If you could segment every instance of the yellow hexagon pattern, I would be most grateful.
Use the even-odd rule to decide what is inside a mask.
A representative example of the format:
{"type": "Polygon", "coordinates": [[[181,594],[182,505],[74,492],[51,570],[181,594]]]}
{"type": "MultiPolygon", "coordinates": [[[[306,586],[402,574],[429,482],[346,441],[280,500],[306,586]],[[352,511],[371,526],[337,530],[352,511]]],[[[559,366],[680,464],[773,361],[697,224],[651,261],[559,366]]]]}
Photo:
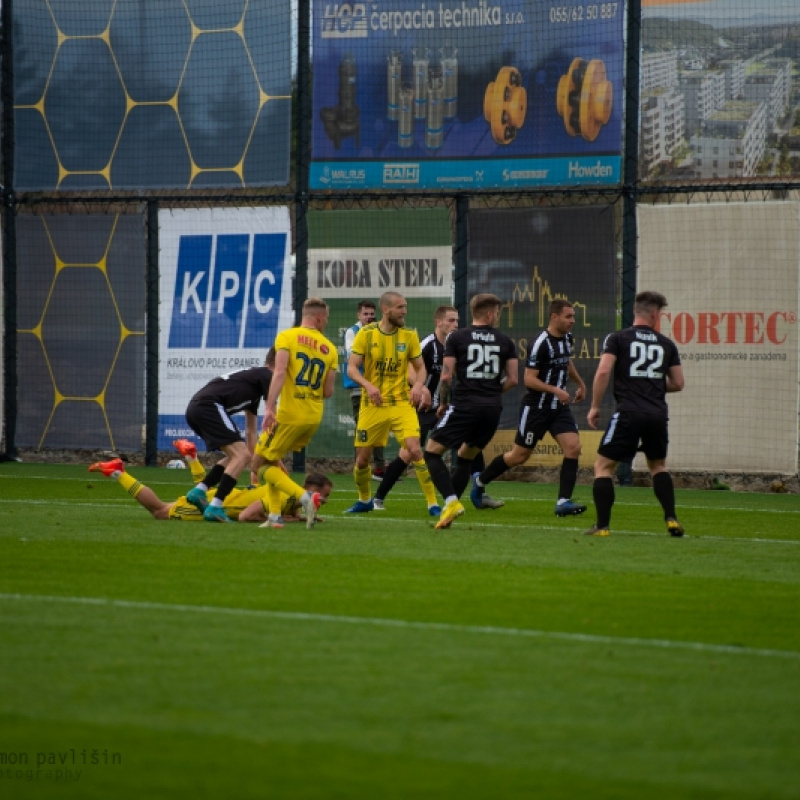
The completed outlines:
{"type": "Polygon", "coordinates": [[[142,449],[145,343],[145,237],[142,217],[134,215],[94,215],[86,216],[55,215],[51,216],[20,215],[18,219],[19,280],[18,291],[19,416],[17,441],[21,446],[90,449],[142,449]]]}
{"type": "Polygon", "coordinates": [[[198,0],[161,0],[157,3],[127,3],[120,0],[44,0],[38,4],[15,4],[15,66],[18,75],[25,75],[16,93],[17,151],[17,190],[234,187],[288,184],[291,105],[290,10],[287,0],[219,0],[214,5],[198,0]],[[35,13],[34,7],[45,8],[47,13],[35,13]]]}

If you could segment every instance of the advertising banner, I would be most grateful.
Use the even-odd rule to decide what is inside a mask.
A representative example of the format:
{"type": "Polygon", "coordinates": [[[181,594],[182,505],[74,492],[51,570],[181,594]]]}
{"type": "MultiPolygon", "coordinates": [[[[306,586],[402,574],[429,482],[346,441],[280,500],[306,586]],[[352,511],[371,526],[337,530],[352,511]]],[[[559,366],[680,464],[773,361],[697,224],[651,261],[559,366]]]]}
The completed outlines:
{"type": "Polygon", "coordinates": [[[614,184],[620,181],[621,124],[623,97],[624,3],[536,3],[514,0],[495,5],[489,0],[384,0],[378,4],[323,2],[314,18],[313,49],[314,71],[311,186],[318,189],[412,188],[441,190],[614,184]]]}
{"type": "MultiPolygon", "coordinates": [[[[472,211],[470,215],[469,296],[482,292],[495,293],[503,302],[500,328],[517,343],[520,372],[519,386],[503,396],[504,410],[498,432],[485,451],[487,461],[512,447],[518,419],[518,405],[525,391],[523,378],[528,345],[549,323],[549,303],[556,298],[568,299],[576,310],[576,323],[572,332],[575,342],[574,362],[590,393],[593,378],[605,336],[616,328],[614,212],[609,206],[588,206],[544,210],[527,209],[472,211]]],[[[582,445],[581,466],[590,466],[594,461],[599,434],[588,429],[586,418],[589,407],[588,399],[573,407],[582,445]]],[[[560,465],[563,453],[549,434],[536,447],[527,465],[554,466],[560,465]]],[[[608,402],[602,409],[607,417],[608,402]]],[[[575,387],[570,383],[571,394],[575,387]]]]}
{"type": "MultiPolygon", "coordinates": [[[[406,327],[417,329],[421,340],[434,329],[433,315],[437,306],[453,304],[451,227],[448,209],[309,212],[310,239],[308,293],[322,297],[330,304],[331,312],[326,334],[339,348],[339,359],[342,372],[347,369],[343,341],[345,331],[357,321],[357,307],[360,300],[372,300],[376,306],[376,318],[380,319],[379,298],[385,291],[398,291],[406,297],[408,304],[406,327]]],[[[350,395],[339,375],[334,397],[327,401],[321,428],[307,448],[310,457],[352,457],[355,428],[350,395]]],[[[387,453],[395,454],[397,443],[391,438],[387,453]]]]}
{"type": "Polygon", "coordinates": [[[706,183],[751,178],[796,178],[800,173],[800,117],[798,106],[798,78],[800,3],[771,0],[680,0],[643,0],[642,57],[640,64],[640,127],[639,180],[661,183],[690,180],[706,183]]]}
{"type": "Polygon", "coordinates": [[[290,264],[291,231],[289,211],[286,207],[229,209],[167,210],[159,212],[160,258],[160,341],[158,450],[170,450],[176,437],[197,439],[184,420],[185,408],[195,392],[217,375],[261,365],[279,330],[293,325],[290,264]]]}
{"type": "Polygon", "coordinates": [[[637,288],[661,291],[670,303],[662,315],[661,330],[679,345],[686,384],[684,391],[668,397],[670,412],[670,467],[675,469],[794,473],[798,466],[798,388],[800,352],[798,338],[798,271],[800,263],[800,203],[705,204],[696,206],[638,207],[640,271],[637,288]]]}

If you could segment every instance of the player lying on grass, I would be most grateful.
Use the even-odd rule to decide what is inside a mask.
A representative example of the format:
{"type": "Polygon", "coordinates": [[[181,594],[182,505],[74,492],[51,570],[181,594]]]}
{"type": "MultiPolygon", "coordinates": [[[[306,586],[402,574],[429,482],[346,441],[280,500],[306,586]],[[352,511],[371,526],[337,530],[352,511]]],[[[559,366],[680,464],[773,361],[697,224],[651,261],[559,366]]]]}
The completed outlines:
{"type": "MultiPolygon", "coordinates": [[[[117,458],[109,461],[92,464],[88,470],[92,472],[99,472],[117,481],[125,491],[150,512],[156,520],[169,520],[203,521],[203,510],[188,501],[185,494],[171,502],[164,501],[150,488],[125,471],[125,466],[121,459],[117,458]]],[[[225,499],[223,506],[230,519],[242,522],[266,523],[269,511],[268,486],[234,488],[225,499]]],[[[333,488],[330,479],[319,473],[312,473],[305,477],[304,487],[307,491],[320,493],[320,504],[325,504],[333,488]]],[[[282,508],[282,518],[279,525],[274,523],[269,527],[282,527],[286,523],[299,521],[302,506],[297,497],[285,496],[282,508]]],[[[189,456],[190,448],[186,447],[182,451],[195,477],[203,475],[205,471],[196,459],[196,451],[189,456]],[[193,467],[193,462],[197,464],[197,471],[193,467]]],[[[183,441],[194,449],[194,444],[183,441]]],[[[213,496],[213,488],[208,495],[213,496]]],[[[317,515],[316,521],[321,521],[317,515]]]]}

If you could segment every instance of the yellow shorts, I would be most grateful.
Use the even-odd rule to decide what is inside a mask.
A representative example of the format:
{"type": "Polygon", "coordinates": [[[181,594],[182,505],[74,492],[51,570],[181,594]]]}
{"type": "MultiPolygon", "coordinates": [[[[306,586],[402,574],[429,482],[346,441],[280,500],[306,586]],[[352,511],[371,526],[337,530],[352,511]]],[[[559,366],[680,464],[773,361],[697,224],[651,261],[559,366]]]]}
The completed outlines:
{"type": "Polygon", "coordinates": [[[419,418],[416,411],[409,403],[405,402],[399,405],[367,406],[360,409],[354,443],[355,447],[362,447],[385,446],[388,441],[390,430],[401,445],[407,438],[419,438],[420,434],[419,418]]]}
{"type": "MultiPolygon", "coordinates": [[[[223,507],[229,519],[238,520],[239,514],[252,503],[258,500],[262,502],[265,513],[269,511],[267,487],[254,487],[240,488],[236,487],[230,492],[223,503],[223,507]]],[[[192,521],[203,521],[203,513],[196,507],[187,501],[186,495],[179,497],[172,505],[169,512],[169,520],[192,521]]],[[[213,488],[207,495],[210,500],[214,495],[213,488]]]]}
{"type": "Polygon", "coordinates": [[[196,507],[192,504],[188,502],[185,496],[180,496],[172,505],[169,512],[169,520],[190,521],[203,521],[203,513],[196,507]]]}
{"type": "Polygon", "coordinates": [[[319,426],[319,422],[307,424],[295,425],[283,423],[276,423],[270,432],[262,432],[255,448],[255,454],[260,455],[268,461],[279,461],[291,451],[299,451],[309,443],[319,426]]]}

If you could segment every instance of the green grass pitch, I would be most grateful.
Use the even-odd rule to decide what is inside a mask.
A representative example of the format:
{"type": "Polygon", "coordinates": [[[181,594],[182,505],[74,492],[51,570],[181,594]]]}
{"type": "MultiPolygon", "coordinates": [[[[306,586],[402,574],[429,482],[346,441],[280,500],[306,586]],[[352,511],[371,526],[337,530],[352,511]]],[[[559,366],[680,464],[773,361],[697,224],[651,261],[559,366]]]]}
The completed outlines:
{"type": "MultiPolygon", "coordinates": [[[[679,490],[678,509],[688,537],[670,539],[651,490],[619,487],[609,539],[583,537],[595,514],[561,520],[553,515],[555,486],[497,482],[490,493],[508,503],[498,511],[469,510],[447,531],[434,531],[416,481],[408,477],[389,495],[386,511],[354,517],[341,514],[356,498],[351,476],[341,474],[316,529],[156,522],[114,482],[81,467],[13,463],[0,465],[0,796],[10,800],[204,798],[360,798],[366,800],[571,798],[800,798],[800,496],[679,490]]],[[[189,472],[141,468],[130,471],[169,500],[188,489],[189,472]]],[[[575,499],[591,503],[591,488],[579,485],[575,499]]]]}

